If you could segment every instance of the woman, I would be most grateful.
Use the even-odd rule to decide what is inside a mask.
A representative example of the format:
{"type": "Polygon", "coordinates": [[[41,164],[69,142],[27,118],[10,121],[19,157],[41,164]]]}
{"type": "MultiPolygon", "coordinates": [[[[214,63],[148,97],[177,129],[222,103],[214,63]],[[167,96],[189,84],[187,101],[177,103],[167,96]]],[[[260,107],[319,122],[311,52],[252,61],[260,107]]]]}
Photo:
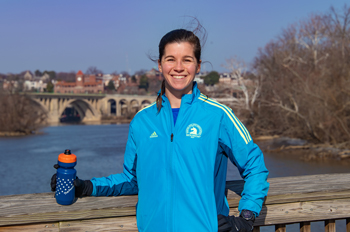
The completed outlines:
{"type": "Polygon", "coordinates": [[[201,66],[201,46],[198,37],[190,31],[179,29],[168,33],[160,40],[158,67],[164,78],[161,90],[156,101],[136,114],[130,125],[124,160],[124,169],[123,173],[100,178],[94,178],[89,181],[75,181],[77,196],[110,196],[138,194],[137,215],[137,224],[139,231],[218,231],[218,214],[220,226],[219,231],[250,231],[255,218],[259,213],[268,190],[267,176],[268,172],[265,167],[262,152],[253,142],[248,132],[242,123],[236,118],[231,109],[202,95],[193,81],[201,66]],[[239,205],[242,217],[227,217],[229,208],[225,195],[225,190],[227,163],[228,158],[236,165],[245,181],[245,185],[239,205]]]}

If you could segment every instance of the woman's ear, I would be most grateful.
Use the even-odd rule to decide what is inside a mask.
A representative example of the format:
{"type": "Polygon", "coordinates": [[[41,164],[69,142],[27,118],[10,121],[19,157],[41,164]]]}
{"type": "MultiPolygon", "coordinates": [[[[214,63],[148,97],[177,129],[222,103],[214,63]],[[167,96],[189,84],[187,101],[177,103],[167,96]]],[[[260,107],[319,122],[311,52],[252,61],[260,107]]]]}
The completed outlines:
{"type": "Polygon", "coordinates": [[[158,66],[159,72],[162,72],[162,69],[160,60],[158,58],[158,66]]]}
{"type": "Polygon", "coordinates": [[[197,73],[199,73],[201,68],[201,65],[202,61],[200,60],[197,66],[196,74],[197,73]]]}

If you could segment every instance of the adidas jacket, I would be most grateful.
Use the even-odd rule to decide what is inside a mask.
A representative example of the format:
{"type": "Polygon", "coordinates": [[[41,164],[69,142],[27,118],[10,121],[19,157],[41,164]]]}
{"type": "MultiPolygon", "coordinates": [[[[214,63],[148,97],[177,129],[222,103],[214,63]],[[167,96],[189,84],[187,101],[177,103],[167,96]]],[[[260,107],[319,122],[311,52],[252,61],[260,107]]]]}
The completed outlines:
{"type": "Polygon", "coordinates": [[[250,135],[244,126],[236,117],[231,109],[213,100],[209,99],[198,90],[196,82],[194,83],[193,94],[183,95],[179,114],[174,127],[171,105],[164,94],[162,108],[158,114],[155,102],[138,112],[130,124],[127,144],[124,159],[124,168],[123,173],[100,178],[93,178],[93,196],[110,196],[138,194],[137,215],[137,225],[140,232],[175,231],[179,232],[194,231],[218,231],[217,214],[228,215],[229,209],[225,194],[227,162],[228,158],[236,165],[245,183],[241,199],[239,203],[239,210],[246,209],[259,213],[270,184],[266,182],[268,171],[265,166],[262,153],[258,146],[254,144],[250,135]]]}

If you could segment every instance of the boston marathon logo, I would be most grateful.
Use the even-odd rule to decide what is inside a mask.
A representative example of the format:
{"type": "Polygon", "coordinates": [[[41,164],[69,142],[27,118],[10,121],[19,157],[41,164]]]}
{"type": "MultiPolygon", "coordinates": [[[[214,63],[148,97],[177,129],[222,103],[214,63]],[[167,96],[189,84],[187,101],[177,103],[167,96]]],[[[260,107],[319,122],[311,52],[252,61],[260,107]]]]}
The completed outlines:
{"type": "Polygon", "coordinates": [[[188,136],[192,138],[200,138],[202,133],[202,128],[197,124],[193,124],[195,123],[191,124],[186,128],[186,136],[188,136]]]}

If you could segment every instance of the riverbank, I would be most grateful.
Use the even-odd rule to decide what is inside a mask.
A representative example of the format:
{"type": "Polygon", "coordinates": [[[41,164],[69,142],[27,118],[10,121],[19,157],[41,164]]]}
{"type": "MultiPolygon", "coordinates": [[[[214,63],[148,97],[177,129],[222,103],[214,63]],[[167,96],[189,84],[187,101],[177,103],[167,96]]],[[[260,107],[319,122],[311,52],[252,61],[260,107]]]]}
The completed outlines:
{"type": "Polygon", "coordinates": [[[0,137],[15,137],[26,136],[31,135],[42,134],[42,132],[38,131],[30,131],[29,133],[23,132],[1,132],[0,130],[0,137]]]}
{"type": "MultiPolygon", "coordinates": [[[[120,117],[116,118],[117,117],[114,118],[102,119],[98,121],[79,122],[61,123],[63,122],[51,123],[44,124],[46,125],[41,128],[47,127],[54,126],[60,126],[79,125],[95,125],[114,124],[128,124],[130,123],[132,119],[129,119],[120,117]]],[[[22,132],[18,132],[0,131],[0,138],[3,137],[19,137],[31,135],[39,135],[43,134],[39,128],[38,130],[27,132],[29,133],[22,132]]]]}
{"type": "MultiPolygon", "coordinates": [[[[254,138],[254,142],[257,142],[264,153],[266,152],[279,154],[289,156],[298,156],[301,160],[306,161],[324,161],[331,160],[345,162],[350,163],[350,149],[343,149],[327,144],[311,144],[304,140],[285,137],[281,137],[276,135],[277,136],[260,136],[254,138]]],[[[79,123],[73,123],[79,125],[94,125],[123,124],[127,124],[131,122],[131,119],[124,118],[118,117],[119,118],[110,118],[99,121],[79,123]]],[[[36,131],[31,131],[31,133],[19,132],[0,132],[0,137],[21,137],[29,135],[36,135],[44,133],[40,130],[36,131]]],[[[68,126],[73,124],[63,123],[54,123],[46,126],[68,126]]]]}
{"type": "Polygon", "coordinates": [[[282,154],[283,155],[298,155],[303,161],[322,160],[326,161],[329,160],[334,160],[348,162],[350,163],[350,149],[343,149],[327,144],[315,144],[309,143],[304,140],[285,137],[273,136],[260,136],[253,139],[260,144],[261,149],[265,152],[282,154]]]}

